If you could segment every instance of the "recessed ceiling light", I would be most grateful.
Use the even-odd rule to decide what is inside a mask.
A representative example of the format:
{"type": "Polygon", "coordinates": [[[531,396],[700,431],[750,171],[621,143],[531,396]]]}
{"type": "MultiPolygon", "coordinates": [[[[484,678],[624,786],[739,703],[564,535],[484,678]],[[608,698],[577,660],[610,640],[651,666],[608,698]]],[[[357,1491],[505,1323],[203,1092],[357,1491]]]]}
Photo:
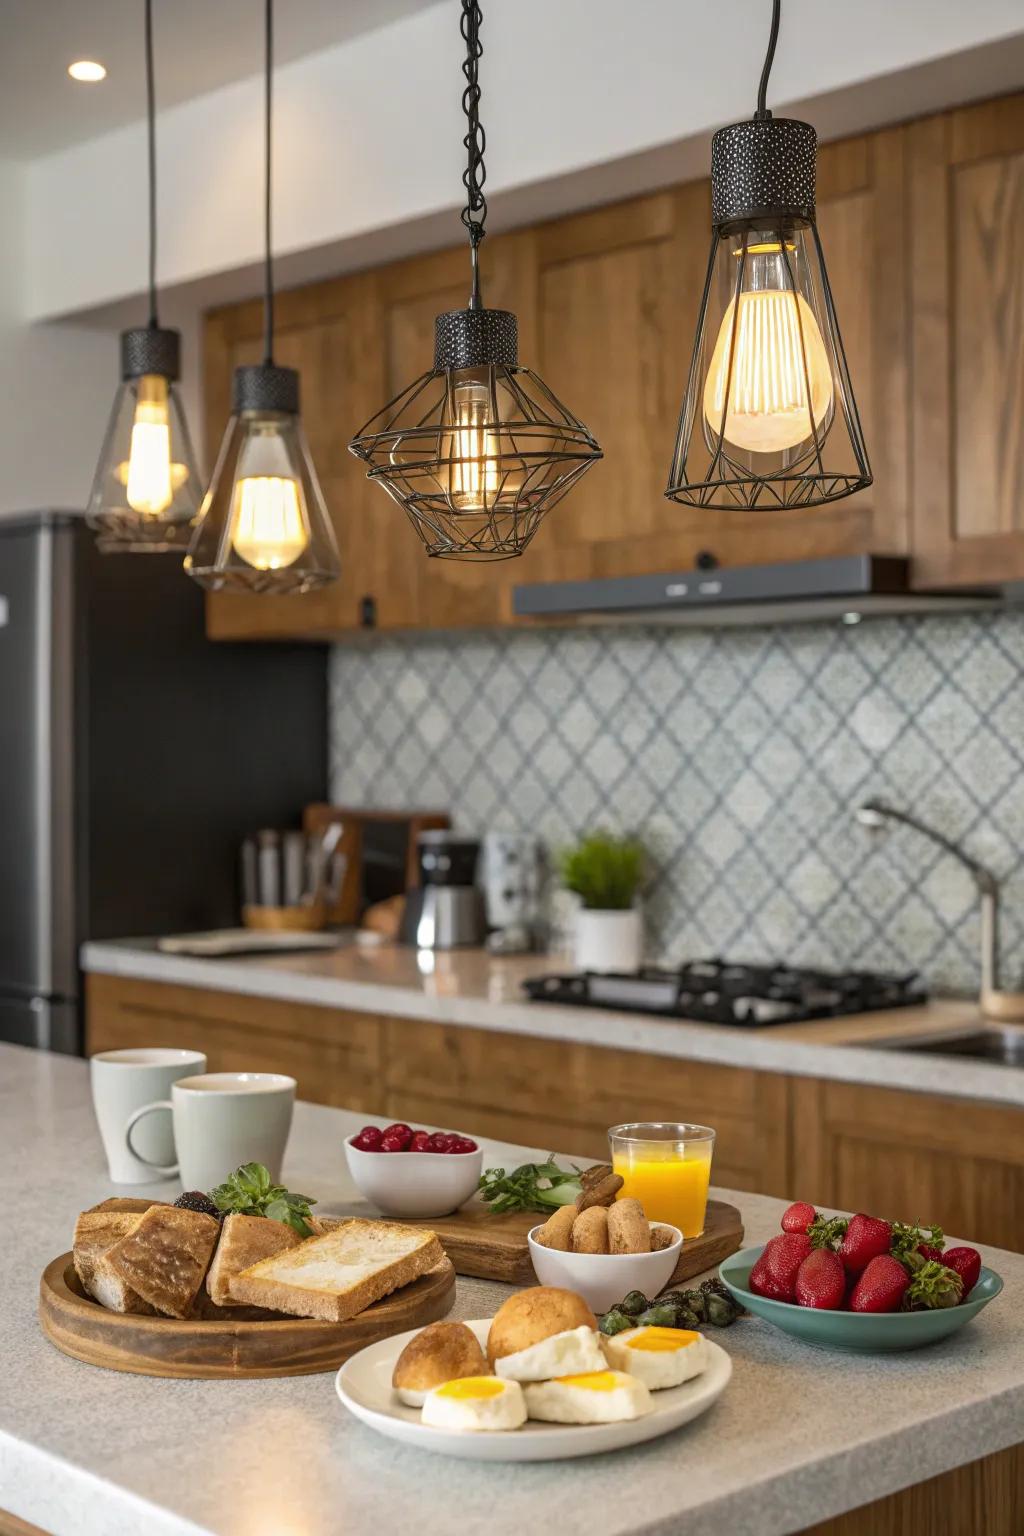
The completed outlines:
{"type": "Polygon", "coordinates": [[[74,80],[80,82],[94,83],[99,82],[106,78],[107,70],[100,62],[88,60],[78,60],[68,65],[68,74],[74,80]]]}

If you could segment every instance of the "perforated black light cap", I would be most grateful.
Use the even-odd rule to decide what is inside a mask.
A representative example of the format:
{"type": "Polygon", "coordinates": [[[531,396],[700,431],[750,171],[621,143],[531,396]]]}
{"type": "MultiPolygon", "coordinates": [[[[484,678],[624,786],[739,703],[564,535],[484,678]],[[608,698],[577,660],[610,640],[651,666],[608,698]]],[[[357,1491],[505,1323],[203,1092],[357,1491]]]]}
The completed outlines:
{"type": "Polygon", "coordinates": [[[712,224],[719,229],[755,222],[762,217],[789,218],[803,222],[814,221],[815,209],[817,136],[814,127],[800,120],[768,117],[735,123],[718,131],[712,139],[712,224]]]}
{"type": "Polygon", "coordinates": [[[180,334],[177,330],[152,326],[129,329],[121,333],[120,342],[122,379],[127,380],[149,375],[160,375],[172,383],[180,378],[180,334]]]}
{"type": "Polygon", "coordinates": [[[450,311],[438,315],[435,320],[435,348],[434,367],[436,371],[488,366],[493,364],[515,367],[518,361],[518,328],[516,316],[510,312],[480,308],[450,311]]]}
{"type": "Polygon", "coordinates": [[[272,411],[295,415],[299,413],[299,374],[295,369],[265,363],[236,367],[233,377],[233,408],[236,413],[247,410],[272,411]]]}

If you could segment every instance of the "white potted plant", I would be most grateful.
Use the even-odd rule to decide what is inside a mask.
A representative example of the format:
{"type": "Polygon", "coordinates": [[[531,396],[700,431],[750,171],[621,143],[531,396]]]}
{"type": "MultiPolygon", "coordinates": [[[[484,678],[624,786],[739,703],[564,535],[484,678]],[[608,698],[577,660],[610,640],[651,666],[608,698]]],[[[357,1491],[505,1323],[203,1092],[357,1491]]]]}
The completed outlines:
{"type": "Polygon", "coordinates": [[[635,972],[640,968],[643,952],[642,916],[636,904],[643,876],[644,849],[637,840],[596,830],[562,853],[559,864],[564,885],[578,896],[582,904],[575,918],[574,962],[580,970],[602,972],[635,972]]]}

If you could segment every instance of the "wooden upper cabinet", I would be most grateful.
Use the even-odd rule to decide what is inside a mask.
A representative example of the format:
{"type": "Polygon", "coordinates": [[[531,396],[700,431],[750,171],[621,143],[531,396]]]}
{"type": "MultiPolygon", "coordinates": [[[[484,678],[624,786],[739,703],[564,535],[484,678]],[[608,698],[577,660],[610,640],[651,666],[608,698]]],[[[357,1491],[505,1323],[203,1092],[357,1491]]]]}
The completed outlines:
{"type": "Polygon", "coordinates": [[[920,584],[985,582],[1024,578],[1024,96],[1016,95],[924,120],[909,127],[911,292],[913,312],[914,419],[913,424],[915,580],[920,584]]]}

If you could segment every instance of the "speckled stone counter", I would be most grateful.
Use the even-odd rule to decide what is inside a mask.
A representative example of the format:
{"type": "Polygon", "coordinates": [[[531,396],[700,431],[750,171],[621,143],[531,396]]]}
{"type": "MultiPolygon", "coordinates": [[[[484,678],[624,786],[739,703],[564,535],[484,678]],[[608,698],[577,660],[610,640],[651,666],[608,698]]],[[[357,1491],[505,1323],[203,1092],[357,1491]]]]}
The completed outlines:
{"type": "Polygon", "coordinates": [[[592,1009],[528,1001],[521,990],[524,977],[573,969],[567,958],[539,955],[498,959],[481,950],[422,953],[393,944],[368,949],[350,942],[328,952],[212,960],[165,954],[150,940],[84,944],[80,958],[85,971],[127,978],[447,1024],[663,1055],[679,1059],[746,1067],[768,1072],[871,1085],[1024,1106],[1024,1069],[964,1058],[952,1059],[877,1046],[966,1031],[981,1025],[977,1002],[940,1000],[925,1005],[761,1029],[709,1025],[614,1009],[592,1009]]]}
{"type": "MultiPolygon", "coordinates": [[[[657,1442],[605,1457],[541,1465],[487,1465],[435,1457],[385,1440],[349,1417],[335,1396],[332,1376],[233,1382],[165,1381],[101,1371],[62,1356],[40,1335],[35,1318],[38,1278],[47,1261],[69,1247],[75,1214],[111,1193],[92,1116],[84,1062],[0,1045],[0,1182],[6,1221],[0,1252],[0,1507],[58,1536],[363,1536],[372,1531],[413,1531],[420,1536],[505,1536],[557,1526],[563,1536],[780,1536],[1018,1442],[1024,1429],[1024,1337],[1020,1322],[1024,1258],[986,1249],[985,1258],[1007,1281],[1005,1294],[960,1336],[919,1354],[884,1358],[833,1355],[810,1349],[749,1318],[717,1336],[734,1358],[734,1377],[722,1400],[699,1421],[657,1442]]],[[[350,1210],[353,1194],[343,1165],[342,1139],[362,1118],[329,1108],[299,1105],[285,1167],[287,1182],[318,1195],[325,1211],[350,1210]]],[[[749,1242],[764,1240],[778,1225],[780,1201],[719,1191],[742,1209],[749,1242]]],[[[460,1278],[454,1317],[490,1316],[509,1288],[460,1278]]],[[[486,1161],[503,1161],[529,1151],[490,1143],[486,1161]]],[[[176,1186],[162,1183],[131,1191],[167,1197],[176,1186]]]]}

